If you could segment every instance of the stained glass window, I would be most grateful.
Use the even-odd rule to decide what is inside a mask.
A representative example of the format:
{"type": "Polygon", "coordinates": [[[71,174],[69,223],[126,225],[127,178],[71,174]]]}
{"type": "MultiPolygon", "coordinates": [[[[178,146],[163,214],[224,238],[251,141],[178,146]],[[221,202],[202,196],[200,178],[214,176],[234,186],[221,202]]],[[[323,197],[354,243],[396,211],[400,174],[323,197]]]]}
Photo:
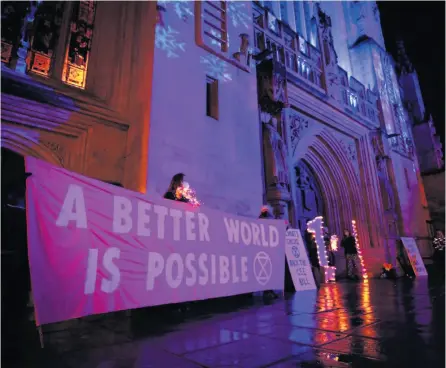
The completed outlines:
{"type": "Polygon", "coordinates": [[[24,18],[29,7],[29,3],[25,1],[21,2],[1,1],[1,61],[7,64],[9,64],[17,49],[21,36],[21,30],[24,18]]]}
{"type": "Polygon", "coordinates": [[[85,88],[85,85],[92,39],[95,13],[95,7],[96,5],[94,1],[79,1],[74,4],[68,41],[62,78],[63,82],[76,87],[85,88]]]}
{"type": "Polygon", "coordinates": [[[34,29],[29,56],[30,57],[29,68],[31,72],[45,76],[49,76],[51,69],[61,25],[66,2],[62,1],[43,1],[39,6],[36,12],[34,23],[34,29]]]}

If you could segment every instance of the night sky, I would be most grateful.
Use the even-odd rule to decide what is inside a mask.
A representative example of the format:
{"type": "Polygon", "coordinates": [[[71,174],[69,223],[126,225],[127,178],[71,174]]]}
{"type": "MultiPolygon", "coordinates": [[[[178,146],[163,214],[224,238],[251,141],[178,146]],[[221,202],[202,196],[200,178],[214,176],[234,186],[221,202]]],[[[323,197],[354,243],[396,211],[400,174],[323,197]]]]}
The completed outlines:
{"type": "Polygon", "coordinates": [[[381,22],[387,50],[396,58],[396,46],[395,41],[398,36],[404,41],[407,53],[417,71],[426,109],[433,116],[438,134],[444,146],[445,122],[445,1],[417,1],[413,2],[403,1],[383,1],[378,3],[381,16],[381,22]]]}

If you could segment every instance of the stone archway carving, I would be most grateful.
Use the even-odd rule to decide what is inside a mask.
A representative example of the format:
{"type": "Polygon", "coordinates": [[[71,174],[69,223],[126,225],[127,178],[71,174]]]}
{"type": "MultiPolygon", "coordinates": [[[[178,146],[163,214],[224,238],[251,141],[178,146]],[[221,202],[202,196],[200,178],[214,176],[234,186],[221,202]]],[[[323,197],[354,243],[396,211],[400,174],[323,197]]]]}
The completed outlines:
{"type": "Polygon", "coordinates": [[[323,200],[325,217],[324,221],[328,226],[331,232],[341,235],[343,228],[351,228],[351,220],[355,219],[357,223],[360,240],[361,244],[366,244],[366,213],[362,201],[360,185],[359,179],[351,162],[344,150],[342,146],[329,130],[324,129],[316,134],[313,138],[311,146],[299,157],[294,157],[295,167],[300,160],[304,160],[310,167],[314,173],[321,190],[321,196],[323,200]]]}
{"type": "MultiPolygon", "coordinates": [[[[324,207],[321,215],[324,215],[324,222],[331,233],[335,233],[340,237],[345,227],[351,229],[351,222],[354,218],[357,222],[358,235],[361,245],[366,245],[367,235],[366,213],[361,201],[361,192],[360,183],[354,167],[338,139],[327,129],[323,129],[312,137],[312,142],[306,151],[302,153],[301,157],[295,158],[295,167],[302,161],[307,164],[313,173],[320,190],[320,194],[324,207]]],[[[342,274],[344,270],[343,256],[342,252],[338,252],[339,259],[337,273],[342,274]]]]}
{"type": "Polygon", "coordinates": [[[44,145],[37,140],[26,136],[21,133],[20,134],[16,132],[10,127],[3,123],[1,134],[1,147],[5,148],[17,153],[25,157],[28,156],[36,157],[54,165],[64,167],[60,159],[57,155],[44,145]]]}

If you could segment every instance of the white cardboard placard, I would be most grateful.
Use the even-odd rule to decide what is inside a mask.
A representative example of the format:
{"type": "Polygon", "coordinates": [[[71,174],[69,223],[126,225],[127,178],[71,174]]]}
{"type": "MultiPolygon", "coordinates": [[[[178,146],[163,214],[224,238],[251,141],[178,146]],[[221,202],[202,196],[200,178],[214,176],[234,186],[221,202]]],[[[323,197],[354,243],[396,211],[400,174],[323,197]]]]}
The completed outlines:
{"type": "Polygon", "coordinates": [[[400,237],[406,250],[412,267],[416,276],[428,276],[423,260],[419,252],[416,242],[415,238],[405,237],[400,237]]]}
{"type": "Polygon", "coordinates": [[[290,229],[286,231],[285,249],[287,261],[294,285],[296,291],[312,290],[317,288],[315,282],[312,271],[312,268],[308,258],[305,246],[299,229],[290,229]]]}

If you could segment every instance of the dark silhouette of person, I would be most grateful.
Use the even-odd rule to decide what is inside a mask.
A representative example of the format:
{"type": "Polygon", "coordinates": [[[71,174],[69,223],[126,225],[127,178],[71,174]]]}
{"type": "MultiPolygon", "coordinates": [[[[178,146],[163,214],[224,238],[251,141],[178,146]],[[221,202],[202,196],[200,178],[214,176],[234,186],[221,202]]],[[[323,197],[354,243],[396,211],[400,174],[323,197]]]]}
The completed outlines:
{"type": "Polygon", "coordinates": [[[341,247],[344,248],[344,251],[347,262],[347,277],[350,279],[354,279],[359,280],[357,261],[358,263],[358,253],[355,239],[352,235],[348,229],[345,229],[343,238],[341,242],[341,247]]]}
{"type": "Polygon", "coordinates": [[[185,174],[181,173],[178,173],[173,176],[169,186],[168,189],[164,195],[165,200],[166,199],[184,202],[186,203],[190,201],[182,195],[182,194],[178,192],[178,188],[182,187],[184,183],[184,180],[185,174]]]}

